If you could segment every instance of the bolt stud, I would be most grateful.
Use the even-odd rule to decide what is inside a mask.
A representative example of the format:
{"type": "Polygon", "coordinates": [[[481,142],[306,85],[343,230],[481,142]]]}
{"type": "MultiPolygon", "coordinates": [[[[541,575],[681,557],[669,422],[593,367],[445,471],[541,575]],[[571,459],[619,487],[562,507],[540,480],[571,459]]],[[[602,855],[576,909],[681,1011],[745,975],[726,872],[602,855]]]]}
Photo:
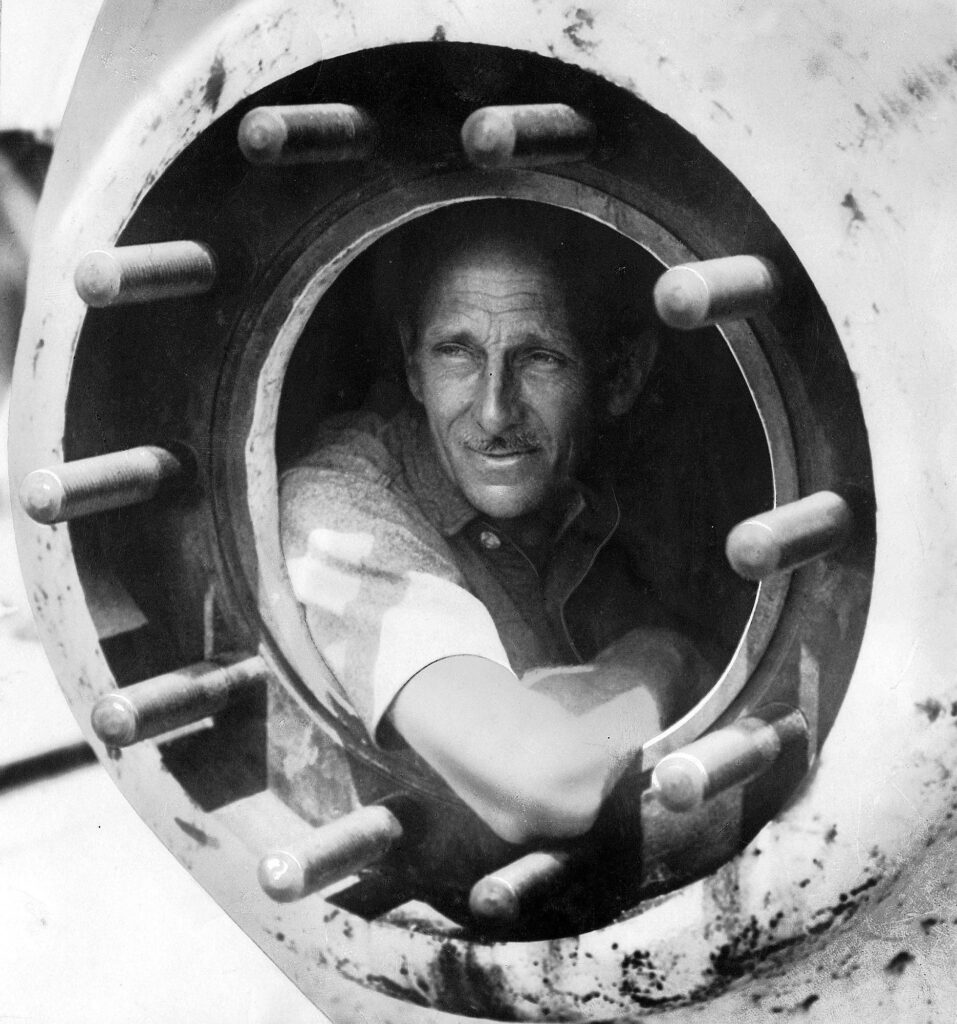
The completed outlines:
{"type": "Polygon", "coordinates": [[[168,242],[117,247],[87,252],[77,266],[74,277],[77,293],[90,307],[111,307],[206,293],[214,286],[217,274],[217,258],[206,245],[195,241],[179,240],[168,242]]]}
{"type": "Polygon", "coordinates": [[[742,319],[767,310],[778,301],[781,291],[781,275],[771,261],[759,256],[739,255],[676,266],[665,272],[656,282],[653,292],[654,303],[659,317],[667,326],[682,330],[692,330],[708,326],[720,320],[742,319]]]}
{"type": "Polygon", "coordinates": [[[686,812],[697,808],[706,800],[733,786],[747,782],[767,770],[779,758],[786,745],[807,740],[807,723],[800,711],[790,709],[769,721],[759,717],[746,717],[704,736],[662,759],[652,773],[651,788],[661,804],[674,812],[686,812]]]}
{"type": "Polygon", "coordinates": [[[360,108],[339,103],[260,107],[249,111],[240,122],[237,139],[240,149],[248,161],[255,164],[287,165],[309,163],[329,163],[369,159],[374,151],[377,134],[376,124],[370,115],[360,108]]]}
{"type": "Polygon", "coordinates": [[[360,808],[313,831],[299,840],[268,853],[260,862],[258,872],[259,882],[265,893],[278,902],[295,901],[344,878],[378,861],[404,837],[403,828],[397,817],[386,806],[377,804],[360,808]]]}
{"type": "Polygon", "coordinates": [[[180,459],[164,448],[153,446],[142,446],[74,461],[30,472],[23,480],[19,494],[21,504],[26,513],[37,523],[50,524],[116,509],[145,501],[153,497],[164,483],[183,476],[184,468],[180,459]]]}
{"type": "Polygon", "coordinates": [[[499,927],[516,923],[532,908],[565,884],[574,858],[572,851],[534,851],[508,864],[479,880],[471,889],[469,904],[473,916],[484,924],[499,927]]]}
{"type": "Polygon", "coordinates": [[[740,523],[731,530],[726,540],[726,556],[732,568],[746,580],[760,581],[774,574],[790,570],[831,553],[846,543],[853,532],[853,516],[847,503],[841,496],[829,491],[820,491],[794,502],[783,505],[740,523]]]}
{"type": "Polygon", "coordinates": [[[594,148],[597,135],[594,123],[563,103],[507,106],[490,106],[474,111],[463,124],[461,134],[463,149],[470,164],[483,169],[497,169],[511,167],[527,167],[580,161],[586,159],[594,148]]]}
{"type": "Polygon", "coordinates": [[[245,693],[268,678],[270,672],[262,658],[254,656],[229,664],[222,665],[205,661],[134,684],[101,697],[91,711],[91,723],[96,736],[109,747],[125,747],[193,723],[223,710],[245,693]]]}

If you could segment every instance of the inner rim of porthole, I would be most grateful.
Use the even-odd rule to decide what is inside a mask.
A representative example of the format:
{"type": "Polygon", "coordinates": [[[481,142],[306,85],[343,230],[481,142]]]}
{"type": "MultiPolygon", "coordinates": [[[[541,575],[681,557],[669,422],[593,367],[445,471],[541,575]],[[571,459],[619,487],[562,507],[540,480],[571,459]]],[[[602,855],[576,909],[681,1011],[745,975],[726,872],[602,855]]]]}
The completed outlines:
{"type": "MultiPolygon", "coordinates": [[[[247,494],[259,565],[276,573],[266,584],[269,600],[259,602],[265,628],[300,680],[332,678],[310,636],[294,596],[281,551],[277,499],[278,487],[275,442],[283,380],[292,353],[317,305],[338,277],[358,256],[389,233],[446,205],[490,199],[527,200],[563,208],[590,218],[636,244],[665,268],[697,257],[657,222],[616,197],[581,183],[536,172],[507,172],[495,175],[456,174],[424,180],[396,195],[386,194],[353,209],[313,240],[288,272],[263,312],[258,330],[271,331],[271,341],[257,376],[252,422],[246,445],[247,494]]],[[[742,691],[770,641],[786,597],[789,579],[784,575],[759,584],[745,628],[721,677],[698,703],[644,746],[640,768],[649,769],[667,754],[699,736],[716,721],[742,691]]],[[[787,503],[799,496],[796,462],[787,415],[774,377],[753,331],[740,321],[718,329],[747,386],[762,427],[767,448],[775,504],[787,503]]],[[[330,688],[328,705],[342,704],[344,695],[330,688]]]]}

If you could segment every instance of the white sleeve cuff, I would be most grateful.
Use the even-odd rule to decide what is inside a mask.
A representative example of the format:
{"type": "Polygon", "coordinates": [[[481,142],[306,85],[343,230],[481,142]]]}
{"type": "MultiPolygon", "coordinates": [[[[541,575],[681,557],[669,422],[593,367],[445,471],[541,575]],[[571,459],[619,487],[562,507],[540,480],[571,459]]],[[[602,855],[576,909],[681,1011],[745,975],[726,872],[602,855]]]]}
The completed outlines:
{"type": "Polygon", "coordinates": [[[427,666],[443,658],[465,655],[479,656],[512,670],[508,658],[491,616],[483,603],[459,585],[436,576],[412,571],[407,574],[408,589],[401,603],[388,609],[383,615],[378,654],[373,671],[373,737],[383,717],[406,682],[427,666]]]}

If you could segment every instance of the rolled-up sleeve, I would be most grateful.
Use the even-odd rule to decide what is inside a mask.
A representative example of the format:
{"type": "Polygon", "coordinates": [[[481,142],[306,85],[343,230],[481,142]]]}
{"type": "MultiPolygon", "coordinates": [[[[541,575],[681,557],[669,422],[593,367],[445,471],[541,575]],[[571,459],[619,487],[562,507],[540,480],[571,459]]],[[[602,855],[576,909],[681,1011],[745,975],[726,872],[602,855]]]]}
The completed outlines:
{"type": "Polygon", "coordinates": [[[303,606],[314,642],[374,739],[378,739],[379,724],[404,684],[428,664],[455,655],[477,655],[508,667],[508,658],[488,609],[467,588],[442,535],[427,521],[411,499],[390,489],[388,480],[365,466],[362,471],[307,464],[284,473],[279,490],[284,552],[294,592],[303,606]]]}

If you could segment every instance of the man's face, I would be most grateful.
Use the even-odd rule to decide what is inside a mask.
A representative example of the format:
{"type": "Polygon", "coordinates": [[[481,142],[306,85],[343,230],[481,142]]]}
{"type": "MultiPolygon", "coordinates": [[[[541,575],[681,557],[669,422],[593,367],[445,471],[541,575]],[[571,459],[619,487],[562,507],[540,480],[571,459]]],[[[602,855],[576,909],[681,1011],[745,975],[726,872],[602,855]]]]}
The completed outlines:
{"type": "Polygon", "coordinates": [[[407,361],[410,386],[415,397],[423,403],[436,449],[444,469],[478,511],[503,520],[536,512],[562,490],[576,470],[590,436],[592,379],[581,348],[571,333],[565,299],[553,274],[534,258],[492,244],[455,258],[438,272],[426,294],[418,318],[417,342],[407,361]]]}

